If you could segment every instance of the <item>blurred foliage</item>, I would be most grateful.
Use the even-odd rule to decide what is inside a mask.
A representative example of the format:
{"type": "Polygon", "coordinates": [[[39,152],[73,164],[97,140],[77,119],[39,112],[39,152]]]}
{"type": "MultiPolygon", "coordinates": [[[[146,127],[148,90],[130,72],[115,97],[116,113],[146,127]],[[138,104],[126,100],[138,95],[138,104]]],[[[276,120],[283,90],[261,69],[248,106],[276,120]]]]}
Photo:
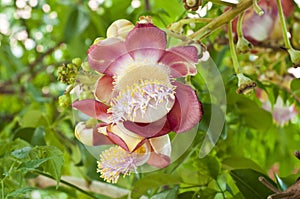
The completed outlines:
{"type": "MultiPolygon", "coordinates": [[[[120,0],[86,0],[65,0],[61,1],[51,0],[1,0],[0,5],[0,139],[0,198],[109,198],[101,188],[96,191],[86,191],[61,179],[61,176],[73,176],[87,184],[95,181],[102,182],[96,171],[96,161],[76,139],[74,135],[75,123],[71,107],[66,103],[66,107],[59,106],[58,99],[68,87],[57,80],[58,66],[70,64],[74,57],[85,59],[88,48],[97,37],[105,37],[107,27],[115,20],[125,18],[135,23],[141,15],[151,15],[155,24],[164,30],[172,23],[191,15],[197,15],[197,12],[187,12],[180,0],[163,1],[159,0],[140,1],[120,0]],[[39,183],[38,175],[55,182],[49,185],[39,183]]],[[[300,162],[293,156],[293,152],[299,148],[300,136],[300,118],[298,114],[293,120],[284,125],[277,124],[269,111],[262,108],[262,103],[255,94],[248,96],[236,94],[237,80],[234,75],[226,34],[226,28],[221,28],[200,42],[206,45],[222,76],[227,94],[227,106],[226,121],[221,138],[211,153],[204,158],[198,159],[199,145],[204,138],[209,120],[209,110],[205,115],[193,144],[183,156],[167,168],[156,172],[141,174],[138,178],[131,176],[122,179],[114,186],[132,191],[131,198],[138,198],[143,195],[152,199],[163,198],[188,199],[192,198],[217,199],[221,198],[246,199],[266,198],[272,192],[257,180],[259,176],[265,176],[269,181],[281,179],[289,186],[299,177],[300,162]],[[273,172],[278,174],[274,179],[273,172]]],[[[300,112],[300,80],[295,78],[286,86],[284,77],[289,77],[288,70],[292,65],[286,52],[279,49],[284,46],[282,40],[278,40],[271,46],[262,44],[251,53],[237,55],[244,73],[256,81],[259,89],[266,92],[272,108],[279,95],[285,104],[293,104],[300,112]]],[[[299,37],[299,7],[295,5],[295,10],[287,22],[292,34],[292,41],[295,48],[300,48],[299,37]]],[[[200,99],[205,104],[207,109],[212,106],[204,80],[198,75],[191,79],[200,99]]],[[[225,6],[214,4],[204,17],[213,18],[222,14],[225,6]]],[[[183,27],[185,32],[198,30],[206,24],[189,23],[183,27]]],[[[127,198],[126,194],[121,198],[127,198]]]]}

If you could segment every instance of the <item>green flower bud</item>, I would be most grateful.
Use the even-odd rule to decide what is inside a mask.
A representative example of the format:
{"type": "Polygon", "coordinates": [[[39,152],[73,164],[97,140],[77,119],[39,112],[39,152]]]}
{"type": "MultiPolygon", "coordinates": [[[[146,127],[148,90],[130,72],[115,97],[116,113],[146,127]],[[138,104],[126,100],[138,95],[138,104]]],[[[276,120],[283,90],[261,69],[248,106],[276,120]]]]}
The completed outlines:
{"type": "Polygon", "coordinates": [[[83,61],[79,58],[75,58],[73,59],[72,60],[73,65],[74,64],[79,68],[81,66],[82,62],[83,61]]]}
{"type": "Polygon", "coordinates": [[[300,64],[300,51],[296,50],[292,48],[288,50],[288,52],[290,56],[292,62],[295,66],[299,66],[300,64]]]}
{"type": "Polygon", "coordinates": [[[255,82],[249,78],[245,76],[243,75],[245,74],[240,73],[238,75],[237,73],[238,81],[238,89],[235,91],[239,94],[244,94],[246,95],[251,94],[256,86],[256,82],[255,82]]]}
{"type": "Polygon", "coordinates": [[[238,40],[236,50],[237,48],[237,53],[241,53],[243,54],[249,51],[249,49],[251,49],[253,47],[251,43],[246,39],[243,37],[239,37],[238,40]]]}
{"type": "Polygon", "coordinates": [[[67,107],[71,105],[71,98],[69,93],[67,94],[65,94],[59,97],[58,100],[59,106],[63,107],[67,107]]]}
{"type": "Polygon", "coordinates": [[[258,0],[254,0],[253,2],[253,6],[254,10],[256,13],[256,14],[260,16],[264,14],[264,12],[262,8],[258,5],[258,0]]]}
{"type": "Polygon", "coordinates": [[[89,72],[87,71],[91,71],[91,68],[88,62],[83,62],[81,66],[83,70],[89,72]]]}

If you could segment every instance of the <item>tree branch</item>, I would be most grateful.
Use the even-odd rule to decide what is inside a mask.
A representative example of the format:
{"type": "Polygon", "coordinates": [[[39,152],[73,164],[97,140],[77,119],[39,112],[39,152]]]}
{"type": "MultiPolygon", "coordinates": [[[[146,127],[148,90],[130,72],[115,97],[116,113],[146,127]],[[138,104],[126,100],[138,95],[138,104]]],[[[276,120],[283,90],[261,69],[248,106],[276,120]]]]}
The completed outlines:
{"type": "Polygon", "coordinates": [[[228,11],[224,12],[224,13],[213,20],[205,26],[200,29],[194,33],[189,36],[190,38],[194,39],[198,39],[200,40],[206,37],[216,30],[222,26],[226,24],[228,24],[228,22],[232,20],[241,13],[253,5],[253,0],[244,0],[238,4],[237,5],[237,6],[232,8],[228,11]]]}

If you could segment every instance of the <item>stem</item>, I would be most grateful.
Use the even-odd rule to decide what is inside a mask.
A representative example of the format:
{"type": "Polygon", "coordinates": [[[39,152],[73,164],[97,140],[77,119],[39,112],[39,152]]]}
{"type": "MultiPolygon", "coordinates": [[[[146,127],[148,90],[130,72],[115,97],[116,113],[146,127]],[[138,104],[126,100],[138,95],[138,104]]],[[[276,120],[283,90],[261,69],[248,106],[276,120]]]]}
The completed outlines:
{"type": "Polygon", "coordinates": [[[258,0],[253,0],[253,7],[255,12],[260,16],[264,14],[264,12],[258,4],[258,0]]]}
{"type": "Polygon", "coordinates": [[[212,2],[214,4],[224,5],[225,6],[236,7],[237,3],[233,3],[221,0],[210,0],[210,2],[212,2]]]}
{"type": "Polygon", "coordinates": [[[210,18],[190,18],[186,19],[183,19],[178,22],[183,25],[183,24],[194,23],[207,23],[212,21],[214,19],[210,18]]]}
{"type": "Polygon", "coordinates": [[[277,5],[279,13],[281,25],[283,32],[283,36],[286,49],[288,50],[292,49],[292,47],[288,37],[288,32],[285,20],[285,18],[282,7],[281,2],[280,0],[276,0],[277,5]]]}
{"type": "MultiPolygon", "coordinates": [[[[79,191],[80,192],[94,199],[98,199],[97,197],[90,193],[70,183],[61,179],[60,178],[60,182],[79,191]]],[[[33,172],[35,172],[36,173],[49,178],[55,180],[56,180],[56,179],[52,177],[52,176],[37,170],[33,172]]]]}
{"type": "Polygon", "coordinates": [[[239,64],[238,59],[236,52],[235,45],[234,45],[232,28],[232,22],[229,22],[228,25],[228,31],[229,43],[230,51],[233,63],[234,70],[236,74],[237,74],[241,73],[241,69],[239,64]]]}
{"type": "Polygon", "coordinates": [[[145,0],[145,9],[148,13],[151,9],[150,6],[150,4],[149,0],[145,0]]]}
{"type": "Polygon", "coordinates": [[[238,38],[243,38],[242,24],[243,18],[245,12],[242,12],[239,16],[237,26],[237,32],[238,38]]]}
{"type": "Polygon", "coordinates": [[[290,196],[294,196],[295,193],[293,192],[283,192],[281,193],[277,193],[272,195],[267,198],[268,199],[279,199],[288,198],[290,196]]]}
{"type": "Polygon", "coordinates": [[[253,0],[243,0],[230,10],[225,12],[221,15],[216,18],[209,23],[208,24],[189,36],[192,39],[200,39],[200,40],[206,37],[216,30],[222,26],[226,24],[237,16],[242,12],[244,11],[253,5],[253,0]]]}
{"type": "Polygon", "coordinates": [[[261,176],[257,179],[268,188],[274,192],[276,193],[280,193],[280,191],[274,187],[271,183],[267,181],[264,177],[261,176]]]}

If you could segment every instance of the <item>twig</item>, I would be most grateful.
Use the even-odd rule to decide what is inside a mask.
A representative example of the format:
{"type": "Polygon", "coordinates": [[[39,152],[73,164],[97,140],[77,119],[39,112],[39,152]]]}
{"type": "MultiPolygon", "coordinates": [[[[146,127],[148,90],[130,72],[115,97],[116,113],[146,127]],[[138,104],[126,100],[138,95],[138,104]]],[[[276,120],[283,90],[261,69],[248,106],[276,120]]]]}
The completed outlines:
{"type": "MultiPolygon", "coordinates": [[[[60,182],[79,191],[83,193],[88,196],[93,197],[91,198],[97,199],[97,197],[96,197],[92,194],[82,189],[77,186],[76,186],[73,184],[62,179],[60,179],[60,182]]],[[[35,171],[35,173],[37,173],[48,178],[53,179],[51,180],[56,180],[55,178],[50,175],[47,174],[39,171],[35,171]]]]}
{"type": "Polygon", "coordinates": [[[294,194],[294,192],[280,192],[282,193],[278,193],[268,196],[268,198],[266,199],[281,199],[286,198],[290,196],[293,196],[294,194]]]}
{"type": "MultiPolygon", "coordinates": [[[[93,198],[98,198],[95,196],[91,194],[94,193],[98,194],[112,198],[118,198],[123,197],[129,194],[130,192],[129,190],[121,188],[105,183],[93,180],[94,181],[87,181],[81,178],[70,176],[62,176],[60,182],[77,190],[93,198]]],[[[31,183],[35,183],[42,188],[45,188],[51,186],[55,186],[56,184],[56,180],[46,174],[45,176],[43,172],[42,174],[35,178],[31,180],[31,183]]]]}
{"type": "Polygon", "coordinates": [[[280,191],[274,187],[271,183],[267,181],[264,177],[261,176],[257,179],[268,188],[274,192],[276,193],[280,193],[280,191]]]}
{"type": "Polygon", "coordinates": [[[200,29],[194,33],[189,36],[190,38],[195,39],[200,39],[200,40],[206,37],[211,34],[211,33],[227,23],[232,20],[241,13],[253,5],[253,0],[243,0],[235,7],[219,16],[213,20],[205,26],[200,29]]]}
{"type": "Polygon", "coordinates": [[[150,4],[149,0],[145,0],[145,9],[148,13],[151,9],[150,6],[150,4]]]}

